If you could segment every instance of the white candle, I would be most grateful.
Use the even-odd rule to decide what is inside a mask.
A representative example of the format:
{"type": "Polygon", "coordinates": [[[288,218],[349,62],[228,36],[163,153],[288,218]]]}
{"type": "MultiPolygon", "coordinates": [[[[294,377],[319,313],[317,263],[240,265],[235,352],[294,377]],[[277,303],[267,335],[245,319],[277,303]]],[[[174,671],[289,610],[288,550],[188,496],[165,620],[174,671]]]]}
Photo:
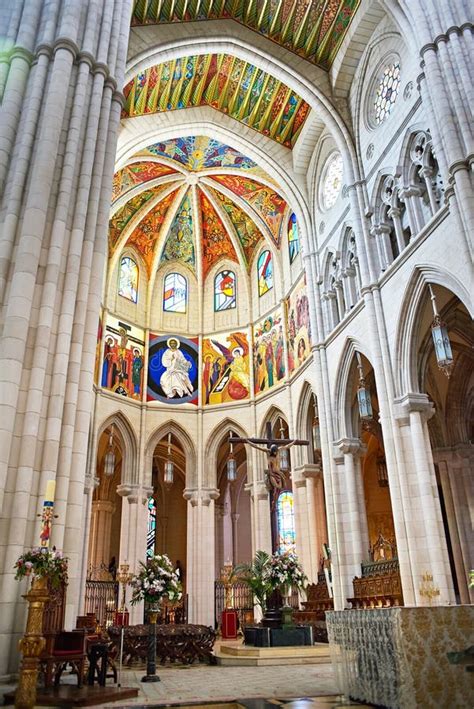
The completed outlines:
{"type": "Polygon", "coordinates": [[[49,502],[54,503],[55,489],[56,484],[55,480],[49,480],[48,479],[44,498],[44,502],[49,502]]]}

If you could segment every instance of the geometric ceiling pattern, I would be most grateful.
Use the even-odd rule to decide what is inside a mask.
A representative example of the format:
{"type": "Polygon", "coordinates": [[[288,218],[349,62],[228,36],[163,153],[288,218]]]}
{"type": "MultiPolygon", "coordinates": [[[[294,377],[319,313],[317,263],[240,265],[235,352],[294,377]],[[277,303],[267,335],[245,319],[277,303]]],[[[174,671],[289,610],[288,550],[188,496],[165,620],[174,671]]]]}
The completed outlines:
{"type": "Polygon", "coordinates": [[[203,279],[218,261],[225,259],[240,263],[246,270],[250,266],[256,251],[264,240],[279,248],[289,213],[289,207],[282,195],[273,186],[273,180],[259,167],[259,174],[253,171],[258,167],[252,160],[235,149],[205,136],[193,136],[153,144],[134,156],[132,162],[117,172],[114,179],[115,212],[113,204],[109,227],[109,257],[117,250],[129,247],[138,252],[146,265],[149,275],[163,264],[178,262],[198,273],[198,253],[203,279]],[[150,187],[150,180],[160,180],[150,187]]]}
{"type": "Polygon", "coordinates": [[[206,105],[226,114],[289,148],[293,147],[310,112],[310,105],[285,84],[266,72],[245,61],[226,54],[209,54],[183,57],[151,67],[136,75],[124,88],[125,104],[122,114],[123,118],[206,105]]]}
{"type": "Polygon", "coordinates": [[[310,61],[328,69],[334,58],[361,0],[134,0],[131,22],[132,26],[140,25],[221,19],[232,19],[252,29],[310,61]]]}

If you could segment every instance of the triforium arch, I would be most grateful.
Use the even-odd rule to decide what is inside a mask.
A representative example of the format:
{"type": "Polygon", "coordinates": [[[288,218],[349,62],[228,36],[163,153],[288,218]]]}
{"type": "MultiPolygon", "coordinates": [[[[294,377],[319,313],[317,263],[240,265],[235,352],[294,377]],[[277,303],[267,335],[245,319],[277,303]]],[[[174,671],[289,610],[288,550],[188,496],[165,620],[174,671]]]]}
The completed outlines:
{"type": "Polygon", "coordinates": [[[117,411],[111,415],[98,427],[97,434],[97,445],[96,459],[97,457],[99,441],[104,431],[114,429],[113,435],[118,435],[123,446],[121,481],[121,485],[131,485],[136,486],[140,483],[139,476],[138,451],[138,444],[135,432],[131,423],[125,414],[121,411],[117,411]]]}

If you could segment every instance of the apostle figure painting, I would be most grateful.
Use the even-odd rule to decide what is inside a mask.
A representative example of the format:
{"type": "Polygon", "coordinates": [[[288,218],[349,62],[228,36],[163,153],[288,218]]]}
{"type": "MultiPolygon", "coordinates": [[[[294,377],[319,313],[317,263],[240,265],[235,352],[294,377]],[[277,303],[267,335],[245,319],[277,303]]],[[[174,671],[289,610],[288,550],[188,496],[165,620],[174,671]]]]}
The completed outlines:
{"type": "Polygon", "coordinates": [[[285,365],[283,323],[281,310],[279,308],[254,327],[254,359],[255,395],[265,392],[284,379],[286,369],[285,365]]]}
{"type": "Polygon", "coordinates": [[[144,333],[140,329],[122,322],[112,316],[108,315],[106,324],[104,342],[104,350],[101,375],[101,386],[124,396],[128,396],[137,399],[141,399],[143,384],[144,348],[144,333]]]}
{"type": "Polygon", "coordinates": [[[202,395],[204,404],[217,404],[248,399],[250,392],[249,359],[249,348],[247,334],[240,332],[228,334],[219,334],[203,340],[202,359],[202,395]]]}
{"type": "Polygon", "coordinates": [[[288,367],[290,373],[296,371],[311,354],[311,331],[309,315],[309,303],[306,290],[305,278],[303,277],[299,282],[290,295],[287,302],[288,324],[288,367]]]}
{"type": "Polygon", "coordinates": [[[173,404],[189,403],[198,404],[198,338],[190,339],[173,335],[164,335],[160,336],[150,334],[149,351],[147,400],[173,404]]]}

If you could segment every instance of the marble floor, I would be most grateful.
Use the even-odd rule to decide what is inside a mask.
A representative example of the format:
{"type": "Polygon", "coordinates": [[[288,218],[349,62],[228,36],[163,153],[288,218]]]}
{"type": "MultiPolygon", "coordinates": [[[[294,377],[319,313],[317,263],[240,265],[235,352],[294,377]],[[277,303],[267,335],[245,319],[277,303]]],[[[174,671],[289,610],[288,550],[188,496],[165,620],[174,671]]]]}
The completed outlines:
{"type": "MultiPolygon", "coordinates": [[[[275,709],[280,706],[289,709],[327,709],[331,707],[358,706],[362,705],[345,701],[338,693],[331,664],[315,665],[272,666],[264,667],[225,667],[202,665],[157,667],[161,681],[156,683],[142,683],[143,669],[123,670],[122,686],[140,687],[140,692],[137,698],[122,704],[133,709],[143,706],[163,707],[180,705],[180,709],[196,704],[214,709],[275,709]]],[[[13,688],[0,686],[0,696],[13,688]]],[[[64,681],[75,682],[75,678],[65,676],[64,681]]],[[[118,704],[105,704],[100,706],[114,707],[118,704]]]]}

